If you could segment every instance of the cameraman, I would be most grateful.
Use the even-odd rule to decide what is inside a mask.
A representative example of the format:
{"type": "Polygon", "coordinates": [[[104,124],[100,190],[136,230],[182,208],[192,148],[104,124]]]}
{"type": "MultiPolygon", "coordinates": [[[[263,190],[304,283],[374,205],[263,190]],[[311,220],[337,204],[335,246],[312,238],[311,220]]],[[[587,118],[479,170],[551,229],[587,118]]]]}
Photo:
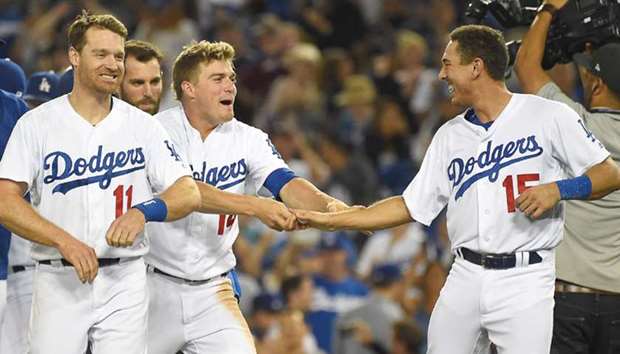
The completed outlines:
{"type": "MultiPolygon", "coordinates": [[[[620,192],[615,192],[598,201],[567,201],[564,240],[556,249],[557,276],[555,297],[554,326],[552,354],[577,353],[617,353],[620,349],[618,337],[620,318],[620,203],[620,192]]],[[[566,103],[576,111],[585,121],[587,134],[593,133],[607,147],[617,164],[620,159],[620,67],[617,63],[620,58],[620,43],[610,43],[591,51],[577,54],[572,58],[578,67],[584,93],[584,106],[572,100],[560,90],[541,66],[548,29],[555,13],[566,4],[567,0],[547,0],[543,4],[523,41],[516,58],[515,69],[524,92],[566,103]]]]}

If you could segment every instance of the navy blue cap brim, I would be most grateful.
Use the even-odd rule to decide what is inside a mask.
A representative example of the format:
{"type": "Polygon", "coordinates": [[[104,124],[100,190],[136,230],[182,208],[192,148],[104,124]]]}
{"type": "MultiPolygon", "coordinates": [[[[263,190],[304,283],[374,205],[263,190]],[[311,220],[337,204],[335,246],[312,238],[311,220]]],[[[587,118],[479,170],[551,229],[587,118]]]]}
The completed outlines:
{"type": "Polygon", "coordinates": [[[590,54],[584,53],[577,53],[573,55],[573,61],[577,64],[583,67],[592,72],[595,72],[594,68],[594,64],[593,58],[590,54]]]}

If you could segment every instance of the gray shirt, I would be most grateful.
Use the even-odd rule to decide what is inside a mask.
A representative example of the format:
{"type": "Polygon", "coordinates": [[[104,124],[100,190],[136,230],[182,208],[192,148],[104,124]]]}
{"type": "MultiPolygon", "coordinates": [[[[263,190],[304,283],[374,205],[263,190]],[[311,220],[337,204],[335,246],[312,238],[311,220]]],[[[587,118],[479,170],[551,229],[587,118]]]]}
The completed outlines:
{"type": "MultiPolygon", "coordinates": [[[[557,278],[569,282],[592,288],[620,293],[620,191],[616,191],[599,200],[587,201],[567,201],[566,206],[564,239],[556,249],[556,262],[557,278]]],[[[620,160],[620,110],[613,110],[604,108],[588,110],[583,106],[565,95],[556,84],[550,82],[541,88],[537,94],[542,97],[565,103],[575,110],[584,120],[586,125],[605,146],[617,164],[620,160]]]]}
{"type": "Polygon", "coordinates": [[[351,333],[344,332],[343,329],[349,326],[356,320],[360,320],[369,325],[375,341],[379,343],[389,351],[392,346],[392,327],[395,322],[405,318],[405,314],[400,305],[386,298],[374,293],[363,306],[343,314],[338,318],[334,330],[332,352],[342,354],[372,354],[373,352],[354,339],[351,333]]]}

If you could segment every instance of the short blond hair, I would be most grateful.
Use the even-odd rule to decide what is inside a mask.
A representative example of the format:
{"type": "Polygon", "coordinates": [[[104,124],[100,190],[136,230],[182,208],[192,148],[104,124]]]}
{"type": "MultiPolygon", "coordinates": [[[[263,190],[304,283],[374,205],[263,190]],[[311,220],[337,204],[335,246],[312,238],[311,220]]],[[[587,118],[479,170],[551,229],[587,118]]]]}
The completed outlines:
{"type": "Polygon", "coordinates": [[[177,57],[173,66],[173,88],[178,100],[182,99],[183,92],[181,86],[182,82],[187,81],[195,83],[196,78],[200,71],[200,64],[204,63],[208,64],[213,61],[228,61],[232,64],[235,54],[235,50],[229,43],[223,42],[209,42],[204,40],[199,42],[194,41],[183,48],[182,52],[177,57]]]}
{"type": "Polygon", "coordinates": [[[113,16],[108,14],[100,15],[91,15],[84,9],[81,14],[82,15],[77,16],[73,23],[70,26],[68,30],[68,39],[69,45],[79,52],[82,50],[86,43],[86,39],[85,34],[89,28],[94,27],[105,29],[117,34],[125,40],[128,34],[127,30],[123,23],[113,16]]]}

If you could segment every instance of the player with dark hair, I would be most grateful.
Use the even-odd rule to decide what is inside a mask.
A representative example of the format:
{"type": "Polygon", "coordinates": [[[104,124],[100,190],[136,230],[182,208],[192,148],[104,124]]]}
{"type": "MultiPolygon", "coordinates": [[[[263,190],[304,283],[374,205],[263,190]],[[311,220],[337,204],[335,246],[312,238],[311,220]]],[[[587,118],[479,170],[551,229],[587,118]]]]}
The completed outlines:
{"type": "Polygon", "coordinates": [[[163,83],[161,63],[163,58],[161,50],[154,45],[148,42],[137,40],[130,40],[125,43],[125,74],[121,86],[120,95],[122,99],[131,104],[152,115],[158,112],[162,94],[163,83]]]}
{"type": "Polygon", "coordinates": [[[428,354],[470,354],[480,345],[487,346],[489,339],[496,344],[499,354],[549,353],[551,344],[555,271],[554,249],[562,239],[564,200],[600,198],[620,187],[620,171],[604,147],[584,126],[579,116],[566,105],[534,96],[511,93],[507,90],[502,74],[508,61],[502,33],[485,26],[467,25],[453,30],[443,56],[439,78],[447,82],[452,102],[469,107],[465,112],[444,124],[433,137],[419,172],[401,196],[388,198],[372,205],[335,213],[295,212],[301,221],[323,229],[382,229],[414,221],[429,225],[446,205],[448,230],[455,261],[431,316],[428,337],[428,354]]]}

